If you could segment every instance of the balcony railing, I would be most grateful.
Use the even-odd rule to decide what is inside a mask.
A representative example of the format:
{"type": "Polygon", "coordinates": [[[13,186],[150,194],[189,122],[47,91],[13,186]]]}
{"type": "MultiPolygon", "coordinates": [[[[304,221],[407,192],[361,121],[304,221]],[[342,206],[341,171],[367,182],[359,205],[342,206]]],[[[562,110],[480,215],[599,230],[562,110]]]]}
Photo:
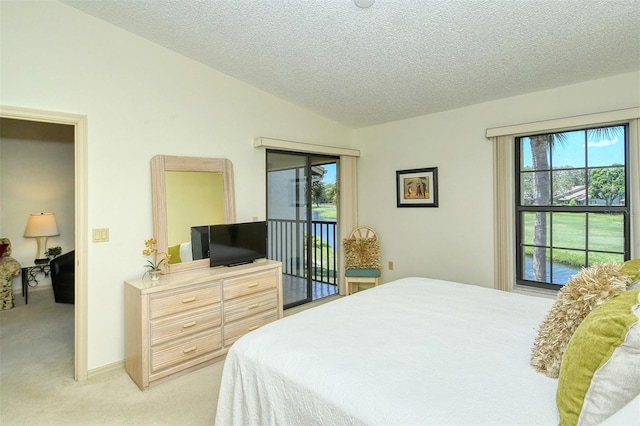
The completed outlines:
{"type": "Polygon", "coordinates": [[[268,250],[270,259],[282,261],[283,267],[283,273],[297,277],[306,278],[310,275],[312,280],[325,283],[337,285],[337,221],[311,221],[311,255],[310,264],[306,266],[307,240],[307,222],[303,221],[276,219],[269,219],[268,224],[269,245],[268,250]]]}

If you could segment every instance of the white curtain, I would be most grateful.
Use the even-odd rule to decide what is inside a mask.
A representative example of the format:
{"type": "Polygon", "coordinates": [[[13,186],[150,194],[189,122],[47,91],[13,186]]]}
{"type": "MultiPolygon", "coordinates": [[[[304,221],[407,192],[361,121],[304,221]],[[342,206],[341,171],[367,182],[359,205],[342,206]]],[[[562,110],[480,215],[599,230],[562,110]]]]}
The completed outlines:
{"type": "Polygon", "coordinates": [[[339,190],[339,237],[340,241],[336,241],[336,246],[340,253],[338,274],[339,278],[339,293],[344,296],[346,292],[344,278],[344,250],[342,250],[342,240],[347,237],[358,224],[357,219],[358,215],[357,202],[357,157],[344,155],[340,157],[339,190]]]}
{"type": "Polygon", "coordinates": [[[629,121],[629,167],[630,195],[631,217],[631,258],[640,258],[640,119],[629,121]]]}
{"type": "Polygon", "coordinates": [[[494,284],[495,288],[506,291],[510,291],[515,281],[515,264],[514,241],[515,235],[514,230],[515,226],[514,205],[514,164],[515,138],[511,136],[498,136],[492,138],[494,157],[494,248],[494,284]]]}

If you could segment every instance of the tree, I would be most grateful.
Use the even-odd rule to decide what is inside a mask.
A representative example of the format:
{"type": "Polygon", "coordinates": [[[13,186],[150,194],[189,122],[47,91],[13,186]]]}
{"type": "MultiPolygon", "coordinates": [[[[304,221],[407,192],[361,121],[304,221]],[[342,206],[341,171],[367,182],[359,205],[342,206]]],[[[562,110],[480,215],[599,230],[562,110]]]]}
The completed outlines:
{"type": "Polygon", "coordinates": [[[566,169],[554,171],[553,178],[553,195],[554,203],[559,204],[557,203],[563,204],[558,200],[575,187],[585,185],[585,175],[584,170],[574,169],[569,169],[569,166],[565,166],[566,169]]]}
{"type": "MultiPolygon", "coordinates": [[[[539,206],[549,205],[551,201],[550,196],[550,174],[549,159],[548,154],[555,144],[563,144],[566,140],[566,133],[553,133],[555,134],[539,135],[529,137],[533,164],[533,193],[534,205],[539,206]]],[[[533,251],[533,276],[535,281],[546,282],[547,212],[535,212],[533,251]]],[[[596,139],[612,139],[618,135],[621,127],[606,127],[587,130],[587,136],[596,139]]]]}
{"type": "Polygon", "coordinates": [[[625,186],[624,169],[621,167],[613,167],[609,168],[603,168],[592,170],[590,174],[589,187],[588,193],[590,200],[599,199],[604,200],[606,205],[608,206],[612,205],[615,200],[623,196],[625,192],[625,186]]]}
{"type": "Polygon", "coordinates": [[[314,180],[311,185],[311,195],[312,201],[318,207],[320,203],[324,203],[326,201],[325,188],[325,184],[320,180],[314,180]]]}
{"type": "Polygon", "coordinates": [[[336,194],[337,196],[336,188],[336,184],[334,183],[330,183],[325,186],[326,190],[325,190],[327,202],[334,203],[335,205],[336,201],[336,194]]]}
{"type": "MultiPolygon", "coordinates": [[[[533,166],[534,171],[543,171],[534,173],[533,180],[534,205],[539,206],[548,205],[550,202],[550,173],[546,172],[549,168],[548,154],[554,142],[563,140],[564,134],[553,134],[536,136],[530,137],[530,142],[533,166]]],[[[546,246],[547,212],[536,212],[534,224],[533,273],[533,277],[535,281],[546,282],[546,246]]]]}

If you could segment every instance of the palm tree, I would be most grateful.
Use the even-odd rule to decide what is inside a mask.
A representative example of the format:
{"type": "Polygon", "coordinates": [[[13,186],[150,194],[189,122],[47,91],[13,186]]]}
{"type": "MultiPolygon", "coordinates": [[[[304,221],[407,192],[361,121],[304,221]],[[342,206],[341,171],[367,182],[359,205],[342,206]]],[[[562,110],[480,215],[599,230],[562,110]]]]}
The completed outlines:
{"type": "MultiPolygon", "coordinates": [[[[538,171],[533,174],[534,205],[538,206],[547,205],[550,200],[550,182],[549,161],[548,153],[551,149],[556,140],[563,140],[564,134],[559,133],[535,136],[530,137],[530,144],[532,156],[533,170],[538,171]]],[[[546,212],[536,212],[534,224],[533,275],[534,281],[542,282],[546,282],[546,256],[547,216],[546,212]]]]}
{"type": "MultiPolygon", "coordinates": [[[[555,145],[564,145],[567,139],[566,133],[555,133],[551,134],[533,136],[529,137],[533,164],[533,183],[534,201],[533,206],[545,206],[551,204],[551,173],[548,155],[555,145]]],[[[546,282],[547,213],[548,212],[535,212],[533,251],[533,281],[546,282]]],[[[612,139],[621,134],[622,126],[587,129],[587,139],[612,139]]]]}

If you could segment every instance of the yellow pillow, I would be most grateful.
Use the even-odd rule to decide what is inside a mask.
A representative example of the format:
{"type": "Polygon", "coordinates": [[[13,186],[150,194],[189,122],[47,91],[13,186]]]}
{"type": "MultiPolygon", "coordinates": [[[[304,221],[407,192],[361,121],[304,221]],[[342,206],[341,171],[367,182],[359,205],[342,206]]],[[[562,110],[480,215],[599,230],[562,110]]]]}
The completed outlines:
{"type": "Polygon", "coordinates": [[[562,425],[591,424],[599,424],[625,406],[640,393],[640,289],[625,292],[609,300],[593,310],[578,327],[568,345],[563,357],[560,370],[556,399],[562,425]]]}
{"type": "Polygon", "coordinates": [[[595,263],[583,269],[569,280],[567,284],[559,291],[556,301],[540,326],[538,332],[532,352],[531,365],[539,372],[553,378],[558,377],[563,354],[571,337],[582,321],[592,310],[614,296],[626,291],[630,281],[630,277],[621,271],[621,265],[617,263],[595,263]]]}
{"type": "Polygon", "coordinates": [[[182,261],[180,255],[180,244],[176,244],[178,245],[170,246],[168,249],[168,253],[170,257],[169,262],[171,264],[181,263],[182,261]]]}
{"type": "Polygon", "coordinates": [[[640,280],[640,259],[633,259],[623,263],[621,270],[625,273],[631,277],[632,283],[636,282],[640,280]]]}

